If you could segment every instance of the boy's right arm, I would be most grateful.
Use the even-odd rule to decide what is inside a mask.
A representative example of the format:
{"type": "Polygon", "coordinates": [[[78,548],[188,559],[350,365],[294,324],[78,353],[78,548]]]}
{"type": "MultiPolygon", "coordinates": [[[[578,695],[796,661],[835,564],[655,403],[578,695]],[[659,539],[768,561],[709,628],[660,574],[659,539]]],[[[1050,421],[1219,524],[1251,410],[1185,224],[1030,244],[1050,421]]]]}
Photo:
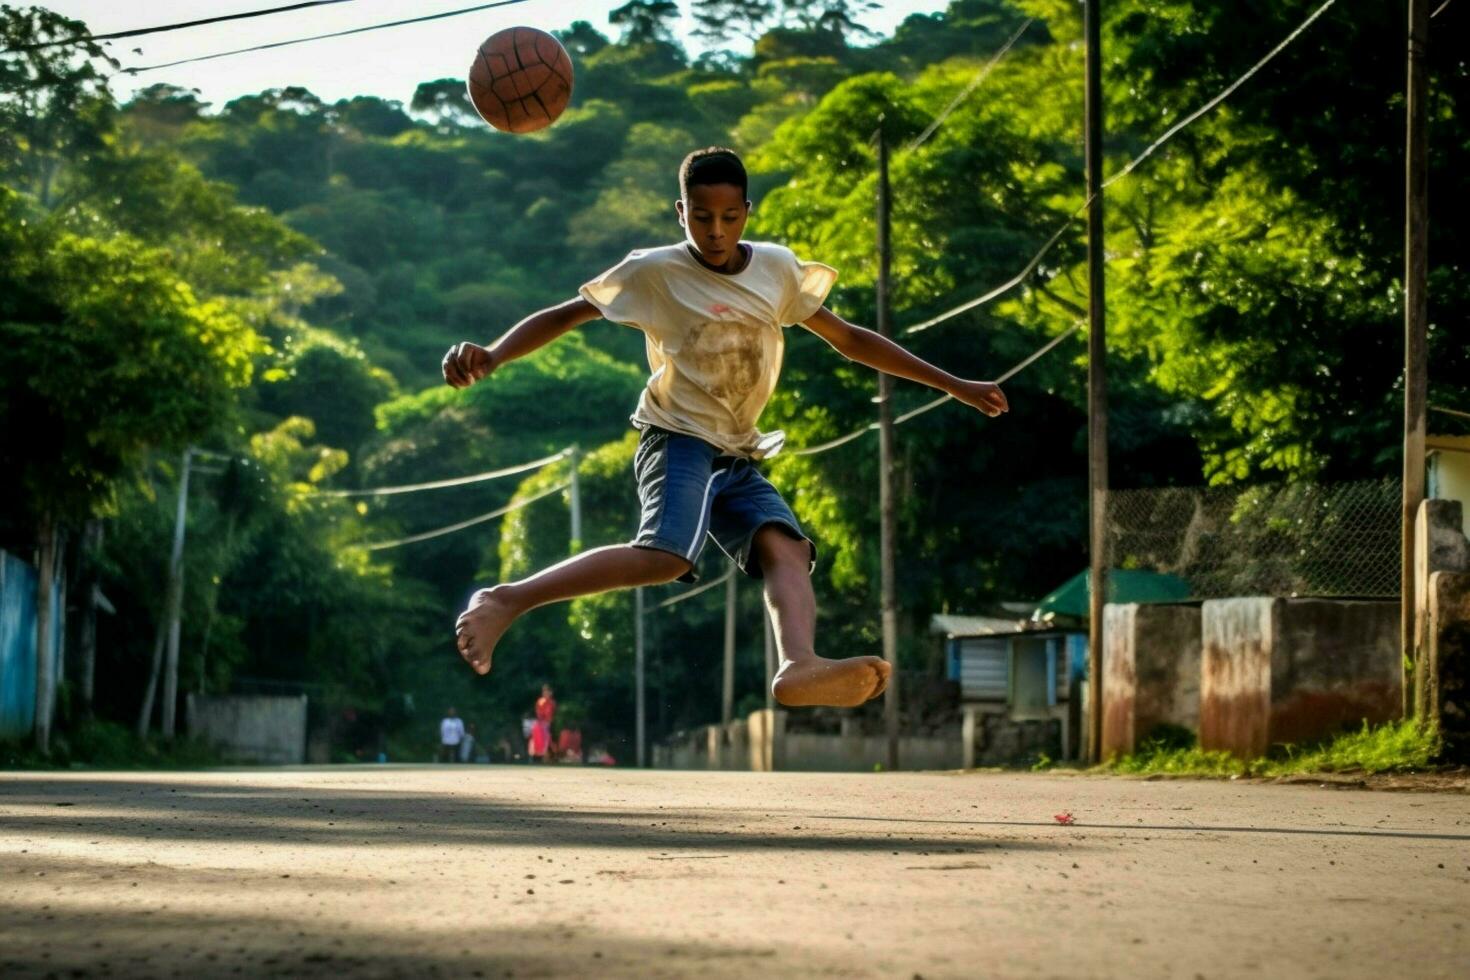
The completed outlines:
{"type": "Polygon", "coordinates": [[[465,341],[451,348],[442,361],[443,376],[451,387],[464,388],[482,379],[506,363],[530,353],[582,324],[601,317],[599,310],[586,300],[579,297],[528,316],[487,347],[465,341]]]}

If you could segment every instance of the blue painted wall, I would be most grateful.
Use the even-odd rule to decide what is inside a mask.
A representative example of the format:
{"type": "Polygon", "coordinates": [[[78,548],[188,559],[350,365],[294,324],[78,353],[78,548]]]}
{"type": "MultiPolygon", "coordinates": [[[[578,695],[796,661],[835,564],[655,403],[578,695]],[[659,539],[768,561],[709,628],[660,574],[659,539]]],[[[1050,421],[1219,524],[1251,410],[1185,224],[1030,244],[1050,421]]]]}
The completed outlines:
{"type": "MultiPolygon", "coordinates": [[[[22,738],[31,732],[34,722],[36,687],[36,622],[35,605],[38,573],[29,564],[6,552],[0,550],[0,738],[22,738]]],[[[51,639],[55,676],[60,677],[61,602],[54,605],[51,639]]]]}

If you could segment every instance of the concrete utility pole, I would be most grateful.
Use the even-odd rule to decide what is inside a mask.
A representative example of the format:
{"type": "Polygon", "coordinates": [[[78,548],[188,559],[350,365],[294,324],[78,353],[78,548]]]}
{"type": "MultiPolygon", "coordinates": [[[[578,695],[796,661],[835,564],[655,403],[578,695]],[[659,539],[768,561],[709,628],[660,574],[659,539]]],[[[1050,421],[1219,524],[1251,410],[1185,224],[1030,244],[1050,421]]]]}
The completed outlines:
{"type": "Polygon", "coordinates": [[[1402,686],[1404,716],[1413,714],[1415,701],[1414,689],[1424,682],[1424,665],[1418,654],[1415,632],[1416,611],[1420,599],[1415,590],[1415,520],[1425,493],[1426,471],[1427,327],[1427,256],[1428,232],[1427,179],[1427,86],[1428,0],[1409,0],[1406,100],[1406,141],[1405,184],[1406,206],[1405,247],[1405,369],[1401,575],[1401,643],[1406,664],[1413,664],[1414,676],[1405,676],[1402,686]]]}
{"type": "Polygon", "coordinates": [[[168,635],[162,702],[162,731],[165,737],[172,738],[175,734],[175,716],[177,700],[178,667],[181,624],[181,602],[183,590],[183,555],[185,538],[187,506],[191,467],[195,451],[192,447],[183,453],[183,464],[176,513],[176,521],[169,568],[169,586],[167,596],[168,635]]]}
{"type": "MultiPolygon", "coordinates": [[[[899,769],[900,684],[897,644],[897,612],[895,570],[895,511],[892,481],[894,429],[891,399],[892,378],[879,371],[878,380],[880,471],[879,479],[882,651],[892,670],[884,704],[884,715],[887,740],[887,769],[899,769]]],[[[890,277],[891,256],[890,233],[890,184],[888,148],[881,116],[877,134],[877,150],[879,173],[877,199],[877,245],[879,262],[876,299],[878,332],[887,339],[892,336],[890,277]]]]}
{"type": "Polygon", "coordinates": [[[49,742],[57,682],[52,648],[56,644],[52,632],[54,608],[57,604],[56,587],[57,546],[59,534],[54,519],[48,516],[43,518],[39,534],[39,551],[37,571],[36,626],[36,679],[33,732],[37,750],[44,756],[49,756],[49,742]]]}
{"type": "Polygon", "coordinates": [[[728,726],[732,720],[733,713],[734,664],[735,658],[737,581],[737,576],[731,573],[726,580],[726,610],[725,614],[722,683],[721,718],[723,726],[728,726]]]}
{"type": "Polygon", "coordinates": [[[1084,130],[1086,185],[1088,197],[1088,366],[1088,444],[1090,503],[1089,646],[1087,757],[1094,762],[1100,761],[1102,722],[1102,676],[1103,612],[1107,597],[1108,576],[1106,537],[1106,517],[1108,478],[1104,262],[1102,162],[1103,148],[1103,108],[1101,83],[1100,0],[1085,0],[1086,73],[1084,130]]]}
{"type": "Polygon", "coordinates": [[[638,769],[646,766],[646,711],[645,688],[645,659],[644,588],[638,587],[634,589],[635,621],[635,694],[636,762],[638,769]]]}
{"type": "Polygon", "coordinates": [[[581,550],[582,542],[582,515],[579,474],[579,467],[581,456],[580,448],[575,445],[570,448],[569,459],[570,472],[569,479],[570,527],[570,539],[569,554],[575,554],[581,550]]]}
{"type": "Polygon", "coordinates": [[[776,672],[778,668],[774,629],[768,609],[765,609],[763,602],[764,648],[765,680],[765,706],[767,710],[774,710],[775,705],[773,691],[773,685],[776,672]]]}

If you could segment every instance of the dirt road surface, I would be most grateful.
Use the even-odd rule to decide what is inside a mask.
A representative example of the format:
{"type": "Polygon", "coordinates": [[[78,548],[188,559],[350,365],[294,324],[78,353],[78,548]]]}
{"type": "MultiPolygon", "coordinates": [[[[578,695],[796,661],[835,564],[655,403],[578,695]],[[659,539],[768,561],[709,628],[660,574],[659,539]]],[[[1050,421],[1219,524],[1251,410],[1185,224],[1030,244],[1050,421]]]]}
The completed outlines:
{"type": "Polygon", "coordinates": [[[1154,782],[1058,775],[682,773],[609,769],[443,766],[102,774],[0,774],[0,976],[317,977],[749,976],[964,977],[1470,977],[1470,796],[1452,793],[1396,793],[1216,782],[1154,782]]]}

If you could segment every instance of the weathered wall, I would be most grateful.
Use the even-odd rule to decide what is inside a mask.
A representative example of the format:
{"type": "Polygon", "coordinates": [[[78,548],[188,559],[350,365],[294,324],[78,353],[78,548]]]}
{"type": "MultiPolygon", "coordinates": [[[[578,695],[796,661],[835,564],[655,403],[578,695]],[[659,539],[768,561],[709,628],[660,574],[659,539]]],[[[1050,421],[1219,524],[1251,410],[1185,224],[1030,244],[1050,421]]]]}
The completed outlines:
{"type": "Polygon", "coordinates": [[[1416,597],[1412,710],[1415,716],[1439,727],[1448,761],[1470,762],[1470,644],[1470,542],[1464,534],[1464,508],[1458,500],[1424,499],[1416,516],[1415,589],[1416,597]]]}
{"type": "MultiPolygon", "coordinates": [[[[653,762],[657,768],[756,771],[872,771],[876,765],[886,765],[887,743],[884,736],[795,734],[785,732],[785,712],[762,710],[726,726],[705,726],[669,739],[654,747],[653,762]]],[[[950,737],[904,737],[900,739],[900,758],[904,769],[953,769],[961,766],[961,742],[958,727],[950,737]]]]}
{"type": "Polygon", "coordinates": [[[1200,695],[1200,744],[1205,749],[1224,749],[1244,758],[1260,757],[1272,744],[1310,742],[1367,721],[1371,724],[1399,718],[1401,702],[1401,659],[1399,651],[1398,603],[1303,599],[1241,598],[1208,601],[1202,606],[1201,629],[1203,643],[1200,695]]]}
{"type": "Polygon", "coordinates": [[[1273,649],[1269,730],[1271,743],[1301,743],[1329,736],[1344,729],[1396,720],[1402,713],[1402,657],[1400,653],[1400,607],[1397,602],[1302,599],[1283,602],[1279,638],[1273,649]]]}
{"type": "Polygon", "coordinates": [[[1109,604],[1104,610],[1103,757],[1132,753],[1159,725],[1167,724],[1195,730],[1199,723],[1201,652],[1201,610],[1197,605],[1109,604]]]}
{"type": "Polygon", "coordinates": [[[191,694],[187,697],[186,720],[189,737],[202,739],[218,747],[232,760],[265,764],[300,764],[305,760],[307,721],[307,696],[202,696],[191,694]]]}
{"type": "MultiPolygon", "coordinates": [[[[887,764],[887,739],[883,736],[851,736],[806,734],[786,734],[780,744],[780,770],[817,772],[870,771],[887,764]]],[[[959,769],[962,763],[962,746],[958,726],[948,737],[927,737],[905,736],[899,738],[899,755],[901,767],[906,770],[959,769]]]]}
{"type": "Polygon", "coordinates": [[[1269,744],[1270,691],[1272,651],[1277,635],[1281,600],[1268,598],[1236,598],[1203,602],[1201,613],[1201,665],[1199,743],[1204,749],[1224,749],[1246,759],[1263,755],[1269,744]]]}
{"type": "Polygon", "coordinates": [[[1063,721],[1058,718],[1013,719],[1002,713],[987,713],[979,716],[975,726],[976,742],[973,759],[974,765],[982,767],[1002,767],[1036,764],[1043,756],[1054,761],[1063,758],[1063,721]]]}
{"type": "Polygon", "coordinates": [[[1425,667],[1432,682],[1425,687],[1433,713],[1426,716],[1438,723],[1447,762],[1470,763],[1470,573],[1436,572],[1430,576],[1426,592],[1427,606],[1425,667]]]}

